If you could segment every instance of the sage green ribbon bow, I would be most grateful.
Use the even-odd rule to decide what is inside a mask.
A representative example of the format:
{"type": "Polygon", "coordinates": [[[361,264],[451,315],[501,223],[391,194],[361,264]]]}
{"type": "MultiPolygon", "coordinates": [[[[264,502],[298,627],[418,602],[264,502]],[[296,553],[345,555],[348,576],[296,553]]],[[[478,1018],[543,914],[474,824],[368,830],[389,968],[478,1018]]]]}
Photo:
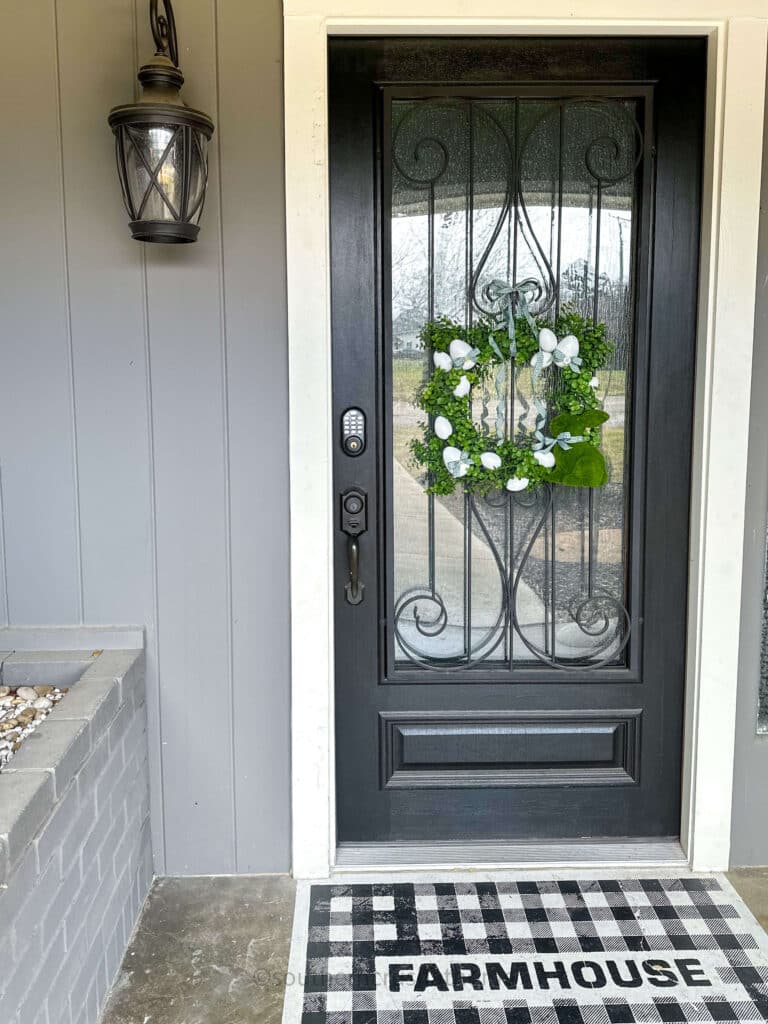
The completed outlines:
{"type": "MultiPolygon", "coordinates": [[[[558,345],[551,354],[553,363],[561,368],[567,366],[574,369],[576,373],[580,373],[581,368],[583,361],[579,355],[569,356],[561,350],[558,345]]],[[[545,365],[544,360],[545,354],[540,348],[535,354],[532,361],[533,374],[532,379],[533,388],[535,387],[545,365]]]]}
{"type": "Polygon", "coordinates": [[[543,432],[546,421],[546,407],[538,400],[534,403],[537,411],[536,425],[533,434],[535,439],[531,451],[545,453],[551,452],[556,446],[568,451],[572,446],[585,440],[583,436],[572,435],[569,431],[563,431],[555,438],[548,436],[543,432]]]}
{"type": "Polygon", "coordinates": [[[455,369],[463,369],[464,367],[465,360],[470,359],[477,363],[477,359],[480,354],[480,349],[473,347],[463,355],[452,360],[454,370],[455,369]]]}
{"type": "Polygon", "coordinates": [[[453,459],[445,460],[446,467],[451,475],[457,479],[460,475],[462,465],[472,466],[473,462],[472,457],[465,451],[461,451],[459,459],[453,459]]]}
{"type": "MultiPolygon", "coordinates": [[[[495,278],[484,289],[485,296],[497,309],[493,316],[496,321],[505,320],[510,344],[509,357],[514,358],[516,354],[516,333],[515,320],[517,315],[522,315],[526,320],[534,336],[538,338],[538,331],[529,307],[529,293],[535,293],[539,287],[535,280],[527,279],[516,285],[495,278]]],[[[491,331],[489,335],[489,343],[494,352],[502,359],[503,358],[491,331]]]]}
{"type": "Polygon", "coordinates": [[[568,357],[558,346],[552,354],[554,363],[560,367],[567,366],[575,368],[576,372],[580,372],[583,361],[581,357],[577,355],[568,357]]]}

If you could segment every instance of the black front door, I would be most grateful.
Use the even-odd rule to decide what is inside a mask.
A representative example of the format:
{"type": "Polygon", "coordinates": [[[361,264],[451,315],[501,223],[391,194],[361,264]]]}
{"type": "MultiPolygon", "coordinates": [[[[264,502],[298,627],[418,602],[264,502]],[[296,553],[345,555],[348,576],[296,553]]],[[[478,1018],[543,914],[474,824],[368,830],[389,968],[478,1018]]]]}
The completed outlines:
{"type": "MultiPolygon", "coordinates": [[[[333,396],[338,429],[334,466],[337,503],[335,577],[337,817],[341,843],[494,839],[510,841],[679,835],[689,507],[705,53],[701,40],[543,39],[344,39],[330,42],[330,107],[333,396]],[[430,479],[411,452],[426,419],[415,398],[435,367],[423,326],[445,317],[460,325],[496,323],[503,304],[487,288],[493,280],[526,285],[530,315],[540,323],[569,310],[605,325],[614,349],[591,385],[608,419],[599,430],[609,481],[594,489],[549,482],[530,490],[428,494],[430,479]]],[[[473,389],[467,404],[478,432],[508,438],[534,424],[533,370],[512,360],[473,389]]]]}

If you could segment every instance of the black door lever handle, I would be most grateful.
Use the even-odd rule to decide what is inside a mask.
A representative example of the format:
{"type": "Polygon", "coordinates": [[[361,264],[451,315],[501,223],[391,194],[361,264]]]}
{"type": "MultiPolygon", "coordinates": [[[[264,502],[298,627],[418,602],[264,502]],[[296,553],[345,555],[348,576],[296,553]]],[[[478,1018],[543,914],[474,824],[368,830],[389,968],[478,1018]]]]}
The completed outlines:
{"type": "Polygon", "coordinates": [[[345,587],[346,596],[347,602],[353,605],[360,604],[363,599],[365,586],[359,579],[359,543],[356,537],[350,536],[347,543],[349,574],[349,579],[345,587]]]}
{"type": "Polygon", "coordinates": [[[359,536],[367,530],[367,495],[357,488],[352,488],[341,495],[341,528],[347,535],[347,558],[349,577],[345,585],[345,593],[347,602],[352,605],[358,605],[363,601],[365,586],[360,580],[360,557],[359,536]]]}

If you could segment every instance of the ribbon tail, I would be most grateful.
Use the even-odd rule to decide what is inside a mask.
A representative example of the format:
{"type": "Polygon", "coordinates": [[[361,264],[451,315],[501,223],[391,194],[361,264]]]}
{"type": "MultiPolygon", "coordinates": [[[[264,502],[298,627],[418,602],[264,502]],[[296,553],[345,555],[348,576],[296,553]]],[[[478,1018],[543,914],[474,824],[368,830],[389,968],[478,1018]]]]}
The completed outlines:
{"type": "Polygon", "coordinates": [[[506,403],[504,397],[504,385],[506,378],[506,364],[502,364],[497,371],[495,379],[495,388],[497,396],[499,399],[496,409],[497,413],[495,426],[497,435],[500,439],[504,439],[506,418],[506,403]]]}
{"type": "Polygon", "coordinates": [[[510,299],[508,307],[508,325],[507,330],[510,343],[509,350],[509,355],[510,359],[515,358],[517,349],[516,340],[516,332],[514,310],[514,305],[510,299]]]}
{"type": "Polygon", "coordinates": [[[533,364],[532,385],[534,389],[535,389],[542,371],[543,371],[543,358],[540,351],[535,355],[533,364]]]}
{"type": "Polygon", "coordinates": [[[488,338],[489,344],[494,354],[501,360],[505,359],[495,339],[493,332],[491,331],[488,338]]]}

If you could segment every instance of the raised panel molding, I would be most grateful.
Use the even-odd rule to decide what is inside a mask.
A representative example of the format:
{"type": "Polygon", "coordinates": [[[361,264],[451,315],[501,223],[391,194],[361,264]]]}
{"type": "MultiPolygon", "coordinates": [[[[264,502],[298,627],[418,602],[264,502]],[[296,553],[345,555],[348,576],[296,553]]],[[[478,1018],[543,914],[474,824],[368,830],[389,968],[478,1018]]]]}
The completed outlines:
{"type": "Polygon", "coordinates": [[[639,780],[641,711],[634,708],[608,711],[424,711],[380,712],[379,725],[381,787],[389,789],[521,787],[562,785],[577,786],[612,785],[635,785],[639,780]]]}

